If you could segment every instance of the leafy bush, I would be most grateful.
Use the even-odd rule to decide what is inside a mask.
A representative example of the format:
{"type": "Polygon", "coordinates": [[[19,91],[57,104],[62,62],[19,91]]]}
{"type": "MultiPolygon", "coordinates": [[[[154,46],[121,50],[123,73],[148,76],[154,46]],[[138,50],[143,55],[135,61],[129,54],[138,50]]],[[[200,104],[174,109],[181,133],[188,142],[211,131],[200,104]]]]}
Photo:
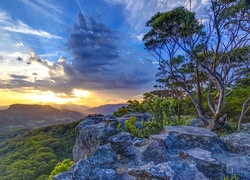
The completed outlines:
{"type": "Polygon", "coordinates": [[[58,163],[54,168],[50,175],[49,176],[49,180],[52,180],[52,177],[58,174],[69,170],[69,169],[73,163],[73,161],[69,159],[67,159],[63,160],[64,161],[58,163]]]}
{"type": "Polygon", "coordinates": [[[125,127],[128,132],[132,134],[132,136],[136,137],[147,138],[151,135],[153,134],[157,134],[161,131],[163,130],[163,126],[168,125],[166,126],[179,125],[185,125],[186,123],[186,118],[181,118],[181,120],[180,120],[176,117],[172,117],[172,119],[164,117],[167,118],[163,121],[161,122],[157,121],[154,117],[151,121],[147,122],[141,121],[142,128],[138,128],[136,125],[136,117],[133,116],[125,122],[125,127]]]}

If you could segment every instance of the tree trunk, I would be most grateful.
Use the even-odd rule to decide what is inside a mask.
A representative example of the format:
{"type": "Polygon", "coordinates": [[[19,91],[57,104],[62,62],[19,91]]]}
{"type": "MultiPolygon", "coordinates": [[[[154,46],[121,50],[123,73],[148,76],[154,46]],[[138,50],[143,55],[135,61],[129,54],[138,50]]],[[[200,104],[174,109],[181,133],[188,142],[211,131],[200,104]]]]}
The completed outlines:
{"type": "Polygon", "coordinates": [[[243,118],[243,117],[245,114],[250,108],[250,106],[247,107],[247,109],[246,106],[249,101],[250,101],[250,96],[243,104],[242,106],[241,113],[240,117],[238,121],[238,131],[237,129],[238,133],[240,130],[241,122],[243,118]],[[244,109],[246,108],[246,110],[244,109]]]}
{"type": "Polygon", "coordinates": [[[218,130],[224,127],[227,115],[228,114],[224,114],[221,118],[218,117],[220,116],[216,114],[215,118],[216,118],[218,119],[213,119],[213,120],[210,124],[209,122],[208,128],[212,130],[212,131],[217,130],[218,130]]]}
{"type": "Polygon", "coordinates": [[[197,61],[196,62],[196,77],[197,91],[197,101],[198,105],[202,112],[203,115],[204,113],[204,109],[202,105],[202,98],[201,89],[200,80],[198,67],[199,65],[197,61]]]}

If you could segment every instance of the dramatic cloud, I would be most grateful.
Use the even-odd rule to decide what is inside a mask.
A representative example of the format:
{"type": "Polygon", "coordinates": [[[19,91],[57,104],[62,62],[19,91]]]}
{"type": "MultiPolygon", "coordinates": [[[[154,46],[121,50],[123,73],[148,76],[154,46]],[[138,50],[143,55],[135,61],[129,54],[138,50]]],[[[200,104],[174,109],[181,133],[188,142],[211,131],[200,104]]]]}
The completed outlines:
{"type": "Polygon", "coordinates": [[[54,92],[69,97],[73,97],[75,96],[73,92],[74,89],[84,89],[92,91],[102,91],[115,97],[119,96],[113,93],[122,94],[126,93],[124,97],[130,94],[137,94],[153,86],[156,69],[154,65],[151,62],[136,51],[130,51],[131,49],[124,45],[124,38],[120,37],[118,33],[112,31],[104,24],[98,21],[93,18],[84,16],[79,14],[78,19],[78,23],[75,23],[73,30],[68,40],[67,46],[73,57],[73,59],[69,61],[66,57],[61,57],[56,61],[51,61],[42,58],[32,50],[30,51],[29,56],[18,55],[16,58],[16,62],[24,70],[18,74],[14,72],[9,75],[10,79],[0,81],[0,86],[3,88],[14,89],[20,88],[54,92]],[[37,72],[43,67],[44,71],[37,72]]]}
{"type": "Polygon", "coordinates": [[[74,32],[71,34],[67,44],[70,51],[74,57],[72,64],[73,67],[78,70],[85,80],[86,86],[90,88],[113,89],[120,88],[133,89],[151,83],[155,73],[155,68],[152,63],[145,59],[139,62],[139,58],[136,52],[132,53],[123,53],[126,49],[119,34],[111,31],[106,25],[97,21],[91,17],[86,17],[79,13],[78,19],[78,23],[74,25],[74,32]],[[88,83],[91,82],[92,86],[88,83]]]}

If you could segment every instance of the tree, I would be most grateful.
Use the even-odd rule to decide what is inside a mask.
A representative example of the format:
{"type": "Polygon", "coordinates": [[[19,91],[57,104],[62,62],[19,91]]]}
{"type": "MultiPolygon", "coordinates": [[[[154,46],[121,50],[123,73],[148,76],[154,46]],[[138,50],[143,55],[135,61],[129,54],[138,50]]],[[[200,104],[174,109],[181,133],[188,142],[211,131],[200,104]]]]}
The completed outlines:
{"type": "Polygon", "coordinates": [[[158,13],[151,18],[145,25],[152,28],[143,38],[147,50],[158,60],[159,68],[158,77],[168,79],[168,84],[174,85],[178,88],[184,90],[190,97],[196,109],[199,116],[208,127],[214,130],[223,126],[226,118],[226,114],[221,115],[225,97],[236,85],[237,80],[243,77],[250,72],[250,60],[249,56],[250,50],[250,40],[248,28],[249,26],[249,17],[247,14],[246,2],[242,0],[238,1],[232,0],[210,0],[211,6],[206,11],[207,19],[203,20],[196,20],[195,13],[187,10],[183,7],[179,7],[164,13],[158,13]],[[202,90],[206,90],[207,96],[207,103],[213,115],[213,121],[209,124],[202,105],[202,90]]]}

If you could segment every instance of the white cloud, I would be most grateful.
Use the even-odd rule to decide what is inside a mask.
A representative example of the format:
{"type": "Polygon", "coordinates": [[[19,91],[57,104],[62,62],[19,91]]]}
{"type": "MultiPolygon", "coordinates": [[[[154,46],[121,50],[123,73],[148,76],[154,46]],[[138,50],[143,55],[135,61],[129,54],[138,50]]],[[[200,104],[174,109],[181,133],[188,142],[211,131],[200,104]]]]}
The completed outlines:
{"type": "Polygon", "coordinates": [[[22,20],[13,21],[9,15],[5,12],[4,11],[0,11],[0,28],[3,30],[11,32],[23,33],[24,34],[33,35],[45,38],[52,39],[61,39],[61,37],[54,35],[51,34],[45,31],[41,30],[37,30],[32,28],[26,24],[21,21],[22,20]]]}
{"type": "Polygon", "coordinates": [[[61,20],[60,16],[64,15],[65,13],[61,8],[53,4],[53,1],[39,0],[31,0],[33,1],[27,0],[23,0],[22,2],[29,8],[30,8],[36,12],[38,12],[49,19],[52,20],[56,21],[62,24],[64,24],[65,23],[61,20]]]}
{"type": "Polygon", "coordinates": [[[14,46],[19,47],[23,47],[24,46],[22,42],[18,42],[14,44],[16,45],[14,46]]]}

